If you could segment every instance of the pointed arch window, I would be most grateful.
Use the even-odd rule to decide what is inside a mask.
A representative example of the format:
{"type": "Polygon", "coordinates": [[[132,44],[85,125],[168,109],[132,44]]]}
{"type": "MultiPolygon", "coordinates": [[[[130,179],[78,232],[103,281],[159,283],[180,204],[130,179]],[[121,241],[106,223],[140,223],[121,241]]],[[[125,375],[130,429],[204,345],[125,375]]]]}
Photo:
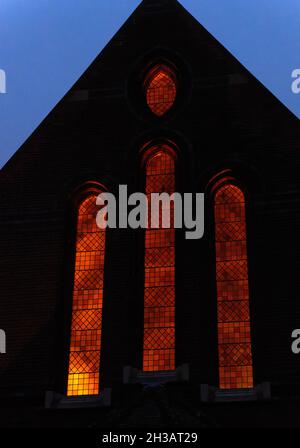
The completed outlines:
{"type": "Polygon", "coordinates": [[[242,190],[232,183],[222,184],[216,191],[214,198],[215,224],[216,264],[218,329],[219,379],[221,389],[252,388],[253,384],[252,352],[251,345],[249,299],[247,245],[245,207],[245,198],[242,190]]]}
{"type": "Polygon", "coordinates": [[[67,392],[67,396],[95,395],[99,394],[99,377],[101,346],[103,288],[105,245],[105,231],[98,228],[96,222],[96,216],[99,209],[96,205],[96,200],[98,193],[92,193],[79,204],[77,219],[76,253],[72,311],[72,315],[67,392]]]}
{"type": "MultiPolygon", "coordinates": [[[[162,212],[160,209],[159,228],[146,230],[145,239],[145,254],[144,267],[145,271],[144,290],[144,335],[143,358],[143,371],[159,371],[174,370],[175,366],[175,237],[174,222],[171,215],[170,228],[162,228],[162,212]]],[[[146,159],[145,171],[146,194],[166,192],[172,194],[175,190],[175,153],[166,143],[151,148],[146,159]]],[[[169,208],[173,207],[171,203],[169,208]]]]}
{"type": "Polygon", "coordinates": [[[161,117],[167,113],[171,109],[175,102],[177,94],[177,77],[174,71],[166,64],[157,64],[149,72],[145,80],[145,93],[148,106],[153,113],[159,117],[161,117]]]}

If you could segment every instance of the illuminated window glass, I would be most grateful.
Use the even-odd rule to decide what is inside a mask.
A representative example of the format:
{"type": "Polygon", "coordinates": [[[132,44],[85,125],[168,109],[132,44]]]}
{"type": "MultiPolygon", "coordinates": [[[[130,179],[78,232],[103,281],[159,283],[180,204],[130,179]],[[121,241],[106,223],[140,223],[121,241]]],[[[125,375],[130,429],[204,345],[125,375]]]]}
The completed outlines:
{"type": "Polygon", "coordinates": [[[224,389],[247,388],[253,387],[253,379],[250,322],[247,254],[245,203],[244,195],[239,188],[231,184],[226,184],[217,190],[215,197],[215,222],[217,294],[218,332],[219,372],[220,388],[224,389]]]}
{"type": "Polygon", "coordinates": [[[75,272],[73,298],[72,319],[67,392],[67,396],[90,395],[99,394],[99,377],[101,342],[102,314],[103,286],[105,243],[105,231],[98,228],[96,222],[96,215],[99,210],[96,205],[96,194],[92,194],[82,202],[78,210],[77,227],[75,272]]]}
{"type": "MultiPolygon", "coordinates": [[[[143,371],[157,371],[174,370],[175,366],[175,240],[174,219],[172,213],[173,207],[172,203],[169,208],[171,213],[171,227],[166,229],[162,228],[162,210],[159,211],[159,227],[155,229],[147,229],[145,237],[145,273],[144,296],[144,336],[143,371]]],[[[163,145],[152,148],[152,154],[148,159],[146,166],[146,194],[166,192],[170,194],[175,191],[175,163],[173,155],[169,151],[167,146],[163,145]]]]}
{"type": "Polygon", "coordinates": [[[177,92],[176,79],[175,73],[168,67],[164,65],[157,65],[151,70],[146,79],[145,86],[146,95],[147,103],[152,112],[159,117],[164,115],[173,105],[175,101],[177,92]]]}

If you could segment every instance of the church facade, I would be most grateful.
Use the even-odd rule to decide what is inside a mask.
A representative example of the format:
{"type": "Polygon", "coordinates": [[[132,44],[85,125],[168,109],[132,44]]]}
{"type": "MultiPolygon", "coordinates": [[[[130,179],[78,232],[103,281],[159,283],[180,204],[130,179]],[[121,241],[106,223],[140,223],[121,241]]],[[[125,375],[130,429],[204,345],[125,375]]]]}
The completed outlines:
{"type": "Polygon", "coordinates": [[[6,335],[6,353],[0,355],[0,393],[4,409],[14,409],[5,414],[4,425],[77,425],[79,418],[83,426],[101,420],[102,424],[144,425],[161,424],[161,411],[168,425],[184,423],[199,426],[219,424],[264,426],[257,416],[262,412],[267,425],[283,424],[294,417],[286,415],[286,403],[296,403],[300,395],[300,359],[291,351],[292,333],[300,324],[299,239],[300,211],[300,122],[224,48],[174,0],[151,0],[143,2],[82,76],[0,172],[1,325],[6,335]],[[185,229],[170,228],[144,229],[116,228],[99,229],[96,223],[98,194],[108,192],[117,196],[120,185],[126,185],[129,193],[204,193],[204,235],[198,239],[185,239],[185,229]],[[156,403],[157,413],[149,417],[147,409],[149,402],[156,403]],[[229,408],[237,420],[229,423],[226,416],[229,408]]]}

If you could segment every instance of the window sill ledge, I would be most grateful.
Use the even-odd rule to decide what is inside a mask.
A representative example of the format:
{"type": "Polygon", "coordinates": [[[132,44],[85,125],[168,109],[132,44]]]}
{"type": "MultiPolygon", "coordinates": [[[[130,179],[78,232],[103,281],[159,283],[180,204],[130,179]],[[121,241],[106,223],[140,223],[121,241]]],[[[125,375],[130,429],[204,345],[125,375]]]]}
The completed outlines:
{"type": "Polygon", "coordinates": [[[269,382],[264,382],[252,388],[248,389],[219,389],[215,387],[204,384],[200,384],[200,389],[201,401],[206,402],[237,402],[245,401],[271,400],[271,386],[269,382]]]}
{"type": "Polygon", "coordinates": [[[45,409],[70,409],[102,407],[109,407],[111,404],[111,389],[105,388],[99,395],[95,396],[80,396],[68,397],[64,395],[57,393],[53,391],[46,391],[45,402],[45,409]]]}
{"type": "Polygon", "coordinates": [[[123,384],[141,384],[145,386],[155,386],[171,382],[184,381],[189,381],[189,364],[184,364],[182,365],[175,369],[177,370],[169,371],[147,372],[143,372],[137,369],[130,366],[123,367],[123,384]]]}

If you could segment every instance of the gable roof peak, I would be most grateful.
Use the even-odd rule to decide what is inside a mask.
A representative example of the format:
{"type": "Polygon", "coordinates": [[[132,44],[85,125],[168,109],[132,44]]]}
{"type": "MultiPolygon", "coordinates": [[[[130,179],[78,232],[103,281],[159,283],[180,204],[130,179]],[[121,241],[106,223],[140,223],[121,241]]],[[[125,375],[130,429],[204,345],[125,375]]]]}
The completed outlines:
{"type": "Polygon", "coordinates": [[[150,10],[151,9],[159,9],[171,6],[175,6],[173,5],[178,4],[178,0],[143,0],[141,4],[141,6],[146,8],[150,10]]]}

